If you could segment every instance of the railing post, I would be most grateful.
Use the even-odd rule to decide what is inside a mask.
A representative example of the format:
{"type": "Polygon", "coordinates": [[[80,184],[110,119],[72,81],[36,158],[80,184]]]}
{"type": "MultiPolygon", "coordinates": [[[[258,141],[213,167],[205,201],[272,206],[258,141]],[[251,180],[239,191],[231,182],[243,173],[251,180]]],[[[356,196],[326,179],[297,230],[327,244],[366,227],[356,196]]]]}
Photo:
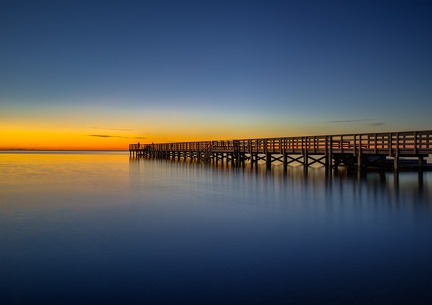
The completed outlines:
{"type": "Polygon", "coordinates": [[[340,144],[341,152],[343,155],[344,151],[344,135],[341,135],[340,140],[340,144]]]}
{"type": "Polygon", "coordinates": [[[358,155],[357,154],[357,135],[354,135],[354,156],[358,155]]]}
{"type": "Polygon", "coordinates": [[[388,145],[389,153],[388,151],[389,156],[392,156],[392,135],[390,132],[388,135],[388,145]]]}
{"type": "Polygon", "coordinates": [[[374,140],[375,154],[377,154],[377,135],[375,132],[374,136],[374,140]]]}
{"type": "Polygon", "coordinates": [[[362,153],[362,134],[359,135],[358,151],[359,155],[363,154],[362,153]]]}

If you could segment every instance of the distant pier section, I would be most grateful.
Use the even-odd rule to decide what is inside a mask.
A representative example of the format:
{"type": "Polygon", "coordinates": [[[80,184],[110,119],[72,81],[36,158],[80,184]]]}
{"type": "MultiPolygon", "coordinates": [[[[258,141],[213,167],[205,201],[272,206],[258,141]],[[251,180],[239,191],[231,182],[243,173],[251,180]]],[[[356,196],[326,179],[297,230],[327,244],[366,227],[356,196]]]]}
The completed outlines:
{"type": "Polygon", "coordinates": [[[431,169],[431,165],[426,162],[426,158],[432,153],[432,130],[420,131],[396,132],[330,135],[272,138],[186,142],[147,144],[129,144],[130,157],[138,157],[205,162],[228,164],[234,167],[249,166],[254,167],[264,163],[269,170],[276,161],[286,170],[289,165],[302,165],[306,171],[312,165],[325,167],[331,169],[341,166],[352,167],[360,169],[374,168],[381,169],[390,169],[397,171],[402,169],[421,170],[431,169]]]}

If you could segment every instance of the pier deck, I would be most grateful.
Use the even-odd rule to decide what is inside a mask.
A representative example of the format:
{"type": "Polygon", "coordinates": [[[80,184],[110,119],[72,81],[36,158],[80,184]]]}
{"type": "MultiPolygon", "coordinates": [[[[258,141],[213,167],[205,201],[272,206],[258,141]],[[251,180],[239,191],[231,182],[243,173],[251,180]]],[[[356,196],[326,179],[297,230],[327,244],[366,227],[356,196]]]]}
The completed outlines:
{"type": "Polygon", "coordinates": [[[420,131],[396,132],[356,134],[326,135],[314,136],[269,138],[207,141],[146,144],[129,144],[130,155],[136,157],[140,156],[181,160],[192,160],[214,162],[229,162],[236,167],[244,165],[248,162],[252,167],[258,165],[259,161],[265,162],[266,166],[270,169],[273,162],[281,162],[286,170],[287,165],[300,164],[306,168],[314,164],[319,164],[328,168],[334,168],[341,165],[362,168],[376,167],[381,168],[388,167],[390,162],[392,168],[397,171],[402,163],[400,158],[418,159],[417,168],[422,171],[425,163],[424,158],[432,154],[432,130],[420,131]]]}

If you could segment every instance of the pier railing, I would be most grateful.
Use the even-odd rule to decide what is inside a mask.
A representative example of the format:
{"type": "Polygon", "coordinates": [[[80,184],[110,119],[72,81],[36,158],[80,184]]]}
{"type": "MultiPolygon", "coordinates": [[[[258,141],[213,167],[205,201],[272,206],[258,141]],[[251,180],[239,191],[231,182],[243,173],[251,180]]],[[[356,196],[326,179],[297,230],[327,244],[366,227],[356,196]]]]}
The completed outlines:
{"type": "Polygon", "coordinates": [[[319,154],[382,154],[391,156],[408,155],[427,155],[432,153],[432,130],[425,131],[396,132],[376,133],[331,135],[292,137],[229,140],[186,142],[150,144],[130,144],[129,149],[132,151],[142,150],[172,152],[185,151],[208,151],[210,146],[213,152],[229,152],[236,151],[246,153],[262,153],[319,154]]]}

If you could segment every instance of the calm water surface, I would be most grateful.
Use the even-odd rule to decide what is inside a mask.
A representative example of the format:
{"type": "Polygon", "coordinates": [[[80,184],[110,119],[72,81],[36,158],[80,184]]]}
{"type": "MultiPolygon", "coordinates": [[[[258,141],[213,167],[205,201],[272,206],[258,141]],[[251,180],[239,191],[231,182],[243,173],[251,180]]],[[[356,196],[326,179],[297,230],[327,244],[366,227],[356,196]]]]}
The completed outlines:
{"type": "Polygon", "coordinates": [[[420,176],[416,173],[351,175],[341,171],[326,180],[323,169],[310,169],[306,176],[300,168],[290,168],[286,176],[277,167],[269,174],[260,170],[217,168],[195,163],[129,159],[129,153],[4,153],[0,154],[0,304],[432,304],[432,173],[427,172],[420,176]]]}

